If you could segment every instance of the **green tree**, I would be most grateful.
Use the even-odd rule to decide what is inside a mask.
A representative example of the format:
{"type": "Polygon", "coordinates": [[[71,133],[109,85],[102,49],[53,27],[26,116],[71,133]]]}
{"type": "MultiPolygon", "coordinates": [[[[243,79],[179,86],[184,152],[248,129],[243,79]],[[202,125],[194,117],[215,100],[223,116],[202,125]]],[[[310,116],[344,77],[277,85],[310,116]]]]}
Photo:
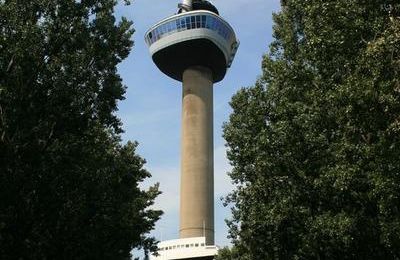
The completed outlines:
{"type": "Polygon", "coordinates": [[[248,255],[252,259],[400,259],[400,35],[400,5],[398,1],[322,0],[286,0],[281,12],[274,16],[274,40],[263,62],[263,75],[254,87],[241,89],[232,99],[233,113],[224,128],[224,135],[229,149],[228,157],[234,167],[230,175],[236,185],[235,189],[225,202],[234,206],[232,219],[228,222],[231,236],[240,255],[248,255]]]}
{"type": "Polygon", "coordinates": [[[154,250],[155,242],[148,234],[162,213],[148,208],[159,193],[157,185],[147,190],[141,190],[138,183],[151,176],[143,167],[145,161],[135,153],[136,143],[121,144],[121,122],[115,115],[118,101],[123,99],[125,88],[117,71],[117,64],[127,57],[133,44],[131,38],[133,32],[132,23],[124,18],[118,21],[114,15],[115,0],[1,0],[0,5],[0,259],[130,259],[132,249],[139,248],[154,250]]]}
{"type": "Polygon", "coordinates": [[[225,247],[219,250],[218,249],[218,254],[215,259],[216,260],[250,260],[246,254],[243,254],[243,251],[239,250],[237,247],[233,247],[229,248],[230,247],[225,247]]]}

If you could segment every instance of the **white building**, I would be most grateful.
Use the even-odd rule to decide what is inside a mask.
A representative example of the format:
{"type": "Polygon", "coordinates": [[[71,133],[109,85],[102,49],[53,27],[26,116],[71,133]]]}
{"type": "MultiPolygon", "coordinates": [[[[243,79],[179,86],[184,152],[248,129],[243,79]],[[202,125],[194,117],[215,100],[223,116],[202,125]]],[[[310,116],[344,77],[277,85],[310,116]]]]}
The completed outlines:
{"type": "Polygon", "coordinates": [[[192,238],[178,239],[173,240],[163,241],[158,244],[159,251],[158,252],[159,256],[150,256],[150,260],[162,260],[195,259],[213,259],[217,255],[218,251],[218,247],[214,245],[212,246],[207,246],[205,237],[196,237],[192,238]]]}

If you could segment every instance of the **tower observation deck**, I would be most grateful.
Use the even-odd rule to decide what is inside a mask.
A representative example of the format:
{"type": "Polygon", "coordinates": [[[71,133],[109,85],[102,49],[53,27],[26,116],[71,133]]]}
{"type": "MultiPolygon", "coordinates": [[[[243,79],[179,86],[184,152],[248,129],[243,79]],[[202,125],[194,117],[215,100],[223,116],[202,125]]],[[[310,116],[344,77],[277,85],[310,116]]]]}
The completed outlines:
{"type": "MultiPolygon", "coordinates": [[[[213,76],[213,82],[221,81],[224,77],[228,68],[231,66],[239,44],[233,29],[226,21],[219,16],[216,7],[206,10],[200,9],[187,12],[182,12],[167,18],[161,21],[154,26],[146,33],[145,40],[150,50],[154,62],[161,71],[172,78],[182,82],[183,73],[186,68],[193,66],[203,66],[211,69],[213,76]]],[[[212,5],[198,5],[198,8],[212,5]]]]}
{"type": "Polygon", "coordinates": [[[184,0],[179,6],[177,14],[171,16],[157,23],[146,32],[145,37],[152,58],[157,67],[165,74],[174,79],[182,82],[183,87],[182,104],[181,168],[180,207],[180,227],[179,232],[181,240],[165,241],[159,244],[159,256],[154,259],[212,259],[217,250],[214,244],[214,192],[213,125],[213,84],[222,80],[233,61],[239,44],[233,29],[219,14],[217,8],[208,1],[202,0],[184,0]],[[203,243],[187,243],[188,239],[203,241],[203,243]],[[203,244],[204,250],[196,246],[191,247],[192,244],[203,244]],[[193,251],[193,257],[188,257],[189,253],[193,251]]]}

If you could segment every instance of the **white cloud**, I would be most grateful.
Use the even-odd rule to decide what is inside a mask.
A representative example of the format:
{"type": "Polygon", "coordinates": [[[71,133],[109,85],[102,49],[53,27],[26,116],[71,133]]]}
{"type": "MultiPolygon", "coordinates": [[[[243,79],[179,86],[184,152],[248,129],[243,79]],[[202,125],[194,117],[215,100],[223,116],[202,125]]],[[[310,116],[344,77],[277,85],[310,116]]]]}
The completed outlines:
{"type": "Polygon", "coordinates": [[[166,168],[148,167],[148,170],[152,173],[152,178],[144,182],[142,187],[146,188],[155,183],[160,183],[160,189],[162,192],[162,194],[158,196],[155,202],[154,208],[163,210],[166,214],[173,211],[177,211],[179,208],[179,188],[180,182],[179,178],[180,176],[180,172],[178,168],[166,168]]]}
{"type": "Polygon", "coordinates": [[[223,203],[220,197],[224,197],[230,193],[234,187],[231,182],[228,172],[231,172],[232,166],[230,165],[226,156],[226,147],[220,146],[215,149],[214,154],[214,165],[215,187],[215,200],[214,204],[215,212],[215,235],[216,244],[222,247],[230,245],[230,242],[227,237],[228,233],[228,227],[226,226],[225,219],[229,219],[231,215],[230,208],[224,208],[223,203]]]}
{"type": "Polygon", "coordinates": [[[226,157],[226,148],[223,146],[219,146],[221,147],[217,147],[214,151],[214,167],[215,189],[215,197],[217,198],[222,196],[226,196],[228,193],[232,191],[233,187],[231,183],[230,178],[227,173],[231,171],[232,167],[229,163],[227,158],[226,157]]]}
{"type": "Polygon", "coordinates": [[[152,208],[163,211],[164,213],[161,218],[157,223],[155,228],[151,234],[159,240],[164,240],[175,239],[178,237],[179,211],[179,191],[180,179],[179,181],[180,173],[179,168],[169,167],[156,167],[148,166],[147,169],[152,173],[152,178],[147,180],[142,184],[142,188],[146,188],[158,182],[160,185],[161,194],[156,198],[155,203],[152,208]]]}

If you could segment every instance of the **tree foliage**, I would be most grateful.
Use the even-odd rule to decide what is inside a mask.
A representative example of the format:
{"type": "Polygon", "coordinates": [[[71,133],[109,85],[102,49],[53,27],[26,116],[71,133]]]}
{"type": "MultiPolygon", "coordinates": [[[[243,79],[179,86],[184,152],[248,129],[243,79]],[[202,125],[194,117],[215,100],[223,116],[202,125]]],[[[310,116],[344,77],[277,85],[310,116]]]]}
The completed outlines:
{"type": "Polygon", "coordinates": [[[128,56],[132,46],[132,23],[124,18],[118,21],[114,15],[115,0],[2,0],[0,4],[0,259],[129,259],[132,248],[154,249],[154,239],[146,235],[154,226],[155,221],[159,218],[161,212],[148,209],[159,192],[157,185],[146,191],[140,189],[138,183],[151,176],[143,167],[145,161],[135,153],[136,143],[121,144],[121,124],[115,113],[118,101],[123,99],[125,88],[117,71],[117,65],[128,56]]]}
{"type": "Polygon", "coordinates": [[[270,47],[270,52],[263,59],[263,75],[254,87],[241,89],[232,99],[233,113],[224,128],[224,135],[229,149],[228,157],[234,167],[230,175],[237,188],[225,201],[233,204],[233,217],[229,222],[231,236],[240,256],[247,256],[254,259],[400,259],[400,35],[400,5],[397,1],[321,0],[286,0],[280,13],[274,16],[274,40],[270,47]]]}
{"type": "Polygon", "coordinates": [[[239,250],[238,247],[234,247],[228,248],[230,247],[225,247],[218,250],[218,254],[215,258],[215,260],[250,260],[246,254],[243,254],[243,251],[239,250]]]}

